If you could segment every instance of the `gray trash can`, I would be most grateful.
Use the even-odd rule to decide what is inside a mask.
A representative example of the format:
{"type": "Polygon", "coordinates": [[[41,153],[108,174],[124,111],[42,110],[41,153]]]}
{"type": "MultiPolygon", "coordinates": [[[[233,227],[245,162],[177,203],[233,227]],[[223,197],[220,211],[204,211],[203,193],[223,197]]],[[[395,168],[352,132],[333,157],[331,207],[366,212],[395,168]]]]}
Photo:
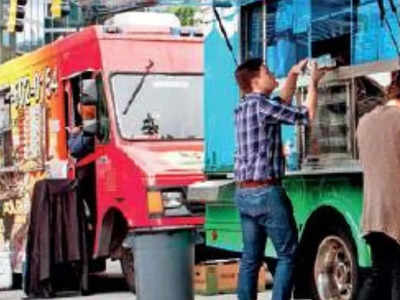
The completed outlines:
{"type": "Polygon", "coordinates": [[[133,249],[135,273],[136,292],[137,300],[194,300],[193,281],[194,251],[194,231],[186,229],[184,230],[178,230],[158,232],[135,233],[133,237],[133,249]]]}

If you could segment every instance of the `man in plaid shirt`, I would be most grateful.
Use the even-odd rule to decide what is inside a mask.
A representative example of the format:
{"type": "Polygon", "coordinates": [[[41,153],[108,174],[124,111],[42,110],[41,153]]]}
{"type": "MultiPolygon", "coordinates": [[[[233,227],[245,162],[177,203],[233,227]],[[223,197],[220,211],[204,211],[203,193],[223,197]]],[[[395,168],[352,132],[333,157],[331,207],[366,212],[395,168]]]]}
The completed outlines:
{"type": "Polygon", "coordinates": [[[257,299],[257,277],[264,255],[267,236],[269,236],[276,250],[278,258],[274,281],[272,300],[290,300],[293,283],[293,271],[295,263],[295,255],[297,247],[297,230],[290,201],[284,189],[281,185],[281,180],[284,175],[284,157],[282,152],[281,129],[281,124],[302,124],[307,125],[315,116],[317,101],[317,86],[325,71],[318,69],[314,62],[311,67],[311,75],[308,91],[306,106],[292,106],[291,102],[297,83],[297,77],[308,62],[303,60],[291,69],[279,97],[270,97],[271,93],[279,85],[261,59],[250,59],[236,69],[235,76],[243,96],[235,111],[236,148],[235,163],[235,180],[237,184],[235,200],[239,209],[241,219],[244,245],[239,275],[238,294],[240,300],[252,300],[257,299]]]}

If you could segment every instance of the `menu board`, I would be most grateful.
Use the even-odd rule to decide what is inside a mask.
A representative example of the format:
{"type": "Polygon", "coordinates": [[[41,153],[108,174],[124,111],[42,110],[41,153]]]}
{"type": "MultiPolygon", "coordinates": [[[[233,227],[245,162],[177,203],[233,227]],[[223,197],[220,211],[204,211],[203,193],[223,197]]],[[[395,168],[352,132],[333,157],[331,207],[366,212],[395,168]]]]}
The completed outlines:
{"type": "Polygon", "coordinates": [[[10,91],[8,95],[10,100],[12,144],[13,154],[13,165],[23,171],[42,170],[44,167],[44,150],[46,127],[45,125],[46,107],[49,103],[56,92],[58,87],[57,78],[57,70],[47,67],[42,70],[37,71],[31,76],[25,76],[20,78],[10,85],[10,91]]]}
{"type": "Polygon", "coordinates": [[[43,123],[44,107],[40,104],[36,104],[31,106],[25,106],[17,108],[13,111],[13,119],[14,121],[12,130],[15,165],[24,170],[31,170],[43,168],[43,147],[44,121],[43,123]]]}

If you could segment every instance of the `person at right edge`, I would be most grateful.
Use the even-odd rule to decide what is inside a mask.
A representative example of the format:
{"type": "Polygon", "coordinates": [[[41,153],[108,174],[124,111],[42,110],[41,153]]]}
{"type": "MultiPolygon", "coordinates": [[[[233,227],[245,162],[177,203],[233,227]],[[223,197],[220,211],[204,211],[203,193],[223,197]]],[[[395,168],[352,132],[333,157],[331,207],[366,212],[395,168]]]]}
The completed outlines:
{"type": "Polygon", "coordinates": [[[284,158],[282,149],[281,130],[281,124],[308,124],[315,117],[317,102],[317,87],[326,70],[318,69],[315,61],[311,65],[311,72],[307,98],[305,106],[292,106],[291,102],[297,83],[297,77],[307,64],[307,60],[303,60],[291,68],[286,81],[278,97],[271,97],[272,92],[278,85],[276,79],[260,59],[251,59],[240,65],[235,72],[235,77],[243,95],[235,111],[236,152],[235,159],[235,176],[236,186],[235,201],[239,210],[242,228],[243,244],[243,250],[239,273],[238,292],[239,300],[257,300],[257,287],[258,273],[264,257],[267,235],[276,249],[278,261],[274,277],[272,300],[287,300],[291,298],[293,283],[293,272],[295,264],[295,257],[298,244],[298,236],[291,203],[284,189],[281,184],[281,180],[284,175],[284,158]]]}
{"type": "Polygon", "coordinates": [[[400,185],[400,71],[392,73],[392,80],[386,92],[387,103],[376,108],[362,117],[357,130],[357,136],[360,160],[364,175],[363,195],[362,231],[366,241],[370,247],[372,259],[372,268],[362,285],[358,295],[358,300],[376,299],[387,300],[396,300],[400,299],[400,185]]]}

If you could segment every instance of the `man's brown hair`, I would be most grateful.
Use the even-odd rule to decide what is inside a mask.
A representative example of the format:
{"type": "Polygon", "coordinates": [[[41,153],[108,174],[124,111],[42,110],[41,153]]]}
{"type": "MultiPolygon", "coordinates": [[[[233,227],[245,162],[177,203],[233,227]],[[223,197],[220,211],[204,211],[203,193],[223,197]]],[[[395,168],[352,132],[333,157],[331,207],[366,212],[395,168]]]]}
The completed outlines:
{"type": "Polygon", "coordinates": [[[259,76],[260,69],[263,64],[263,60],[260,58],[254,58],[246,61],[237,67],[236,71],[235,72],[235,77],[240,89],[245,93],[249,93],[252,92],[251,80],[256,77],[259,76]]]}
{"type": "Polygon", "coordinates": [[[400,99],[400,71],[396,71],[391,73],[391,82],[386,91],[386,99],[387,101],[393,99],[400,99]]]}

